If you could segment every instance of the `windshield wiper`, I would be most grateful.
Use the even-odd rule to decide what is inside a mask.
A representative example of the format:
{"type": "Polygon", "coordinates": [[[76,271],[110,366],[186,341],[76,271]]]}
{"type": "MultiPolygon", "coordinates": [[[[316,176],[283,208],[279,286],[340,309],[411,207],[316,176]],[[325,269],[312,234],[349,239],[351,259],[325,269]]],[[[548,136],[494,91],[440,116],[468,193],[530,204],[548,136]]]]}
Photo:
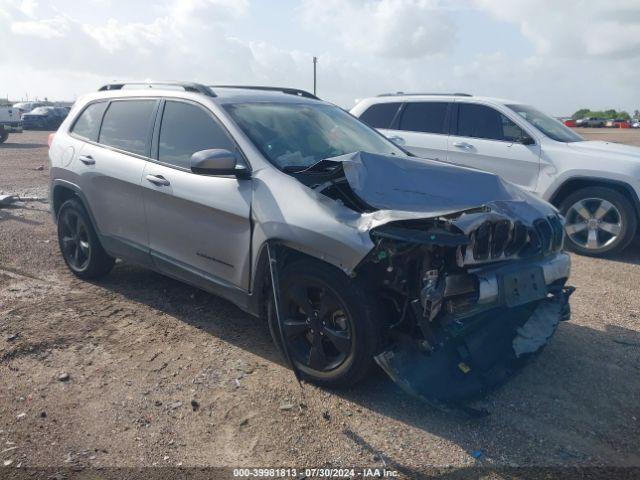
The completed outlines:
{"type": "Polygon", "coordinates": [[[323,159],[309,166],[305,165],[287,165],[281,169],[286,173],[302,173],[325,172],[331,172],[340,166],[341,162],[336,161],[328,159],[323,159]]]}
{"type": "Polygon", "coordinates": [[[286,173],[297,173],[305,170],[310,167],[306,165],[287,165],[281,168],[281,170],[286,173]]]}

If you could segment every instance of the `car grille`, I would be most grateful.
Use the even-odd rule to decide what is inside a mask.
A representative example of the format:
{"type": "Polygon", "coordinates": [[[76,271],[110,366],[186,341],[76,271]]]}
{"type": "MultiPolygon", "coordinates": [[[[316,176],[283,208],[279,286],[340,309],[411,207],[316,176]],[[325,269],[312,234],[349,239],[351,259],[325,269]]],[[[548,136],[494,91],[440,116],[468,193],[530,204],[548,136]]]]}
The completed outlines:
{"type": "Polygon", "coordinates": [[[506,259],[513,257],[519,258],[551,253],[562,249],[564,230],[560,217],[554,215],[535,220],[532,227],[526,226],[519,221],[513,222],[509,220],[487,221],[482,224],[470,234],[470,244],[466,248],[464,256],[464,264],[473,264],[506,259]]]}

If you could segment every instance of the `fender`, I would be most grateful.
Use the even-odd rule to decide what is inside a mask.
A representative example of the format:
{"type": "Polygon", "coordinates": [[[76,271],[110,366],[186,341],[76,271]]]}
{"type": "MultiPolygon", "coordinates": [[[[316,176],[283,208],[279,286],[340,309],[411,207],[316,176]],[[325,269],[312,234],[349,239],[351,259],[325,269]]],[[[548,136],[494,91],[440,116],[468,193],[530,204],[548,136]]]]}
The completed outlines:
{"type": "MultiPolygon", "coordinates": [[[[621,190],[625,192],[631,200],[639,220],[640,218],[640,200],[636,191],[630,184],[620,180],[601,177],[579,175],[581,176],[574,176],[564,179],[557,188],[553,189],[553,192],[548,199],[549,202],[555,205],[555,202],[561,192],[571,183],[577,183],[586,186],[590,184],[597,184],[606,186],[610,186],[616,190],[621,190]]],[[[581,189],[581,186],[576,187],[581,189]]],[[[554,187],[552,186],[549,190],[550,190],[554,187]]]]}
{"type": "Polygon", "coordinates": [[[54,179],[51,183],[50,189],[51,211],[54,222],[57,222],[57,217],[56,206],[54,203],[56,188],[61,187],[67,189],[72,190],[77,198],[80,200],[88,214],[94,230],[100,239],[102,236],[97,226],[94,215],[85,196],[78,185],[66,180],[60,179],[54,179]]]}
{"type": "Polygon", "coordinates": [[[335,261],[329,261],[325,255],[311,250],[293,242],[277,238],[273,238],[263,241],[255,250],[255,255],[252,260],[252,269],[250,281],[249,305],[246,311],[256,316],[261,316],[264,302],[265,286],[265,282],[269,276],[268,246],[276,247],[280,247],[296,254],[322,261],[339,269],[340,265],[335,261]]]}

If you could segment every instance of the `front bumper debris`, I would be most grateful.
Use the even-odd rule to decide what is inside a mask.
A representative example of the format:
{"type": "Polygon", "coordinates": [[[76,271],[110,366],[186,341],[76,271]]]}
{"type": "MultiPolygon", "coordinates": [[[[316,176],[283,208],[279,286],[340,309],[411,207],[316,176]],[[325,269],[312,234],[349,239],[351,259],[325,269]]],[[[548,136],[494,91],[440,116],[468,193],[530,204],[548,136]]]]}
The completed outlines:
{"type": "Polygon", "coordinates": [[[408,393],[435,405],[454,404],[480,395],[504,382],[525,364],[526,360],[544,347],[555,331],[560,321],[568,320],[570,316],[569,297],[573,291],[573,287],[561,287],[542,300],[510,308],[502,306],[481,312],[467,322],[468,327],[458,334],[452,334],[433,350],[424,350],[415,342],[407,341],[399,342],[375,357],[376,361],[395,383],[408,393]]]}

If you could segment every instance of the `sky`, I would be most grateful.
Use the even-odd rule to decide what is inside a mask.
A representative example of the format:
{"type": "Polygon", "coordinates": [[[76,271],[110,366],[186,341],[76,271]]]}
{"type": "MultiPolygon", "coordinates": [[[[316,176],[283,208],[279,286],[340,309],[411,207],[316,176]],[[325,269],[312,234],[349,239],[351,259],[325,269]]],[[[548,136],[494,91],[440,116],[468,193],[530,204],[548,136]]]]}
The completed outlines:
{"type": "Polygon", "coordinates": [[[380,0],[30,0],[0,0],[0,97],[22,98],[74,99],[113,80],[185,80],[213,84],[254,84],[313,89],[312,56],[318,56],[318,96],[349,109],[359,99],[385,92],[464,92],[526,102],[556,116],[569,115],[580,108],[640,110],[640,0],[380,0]]]}

